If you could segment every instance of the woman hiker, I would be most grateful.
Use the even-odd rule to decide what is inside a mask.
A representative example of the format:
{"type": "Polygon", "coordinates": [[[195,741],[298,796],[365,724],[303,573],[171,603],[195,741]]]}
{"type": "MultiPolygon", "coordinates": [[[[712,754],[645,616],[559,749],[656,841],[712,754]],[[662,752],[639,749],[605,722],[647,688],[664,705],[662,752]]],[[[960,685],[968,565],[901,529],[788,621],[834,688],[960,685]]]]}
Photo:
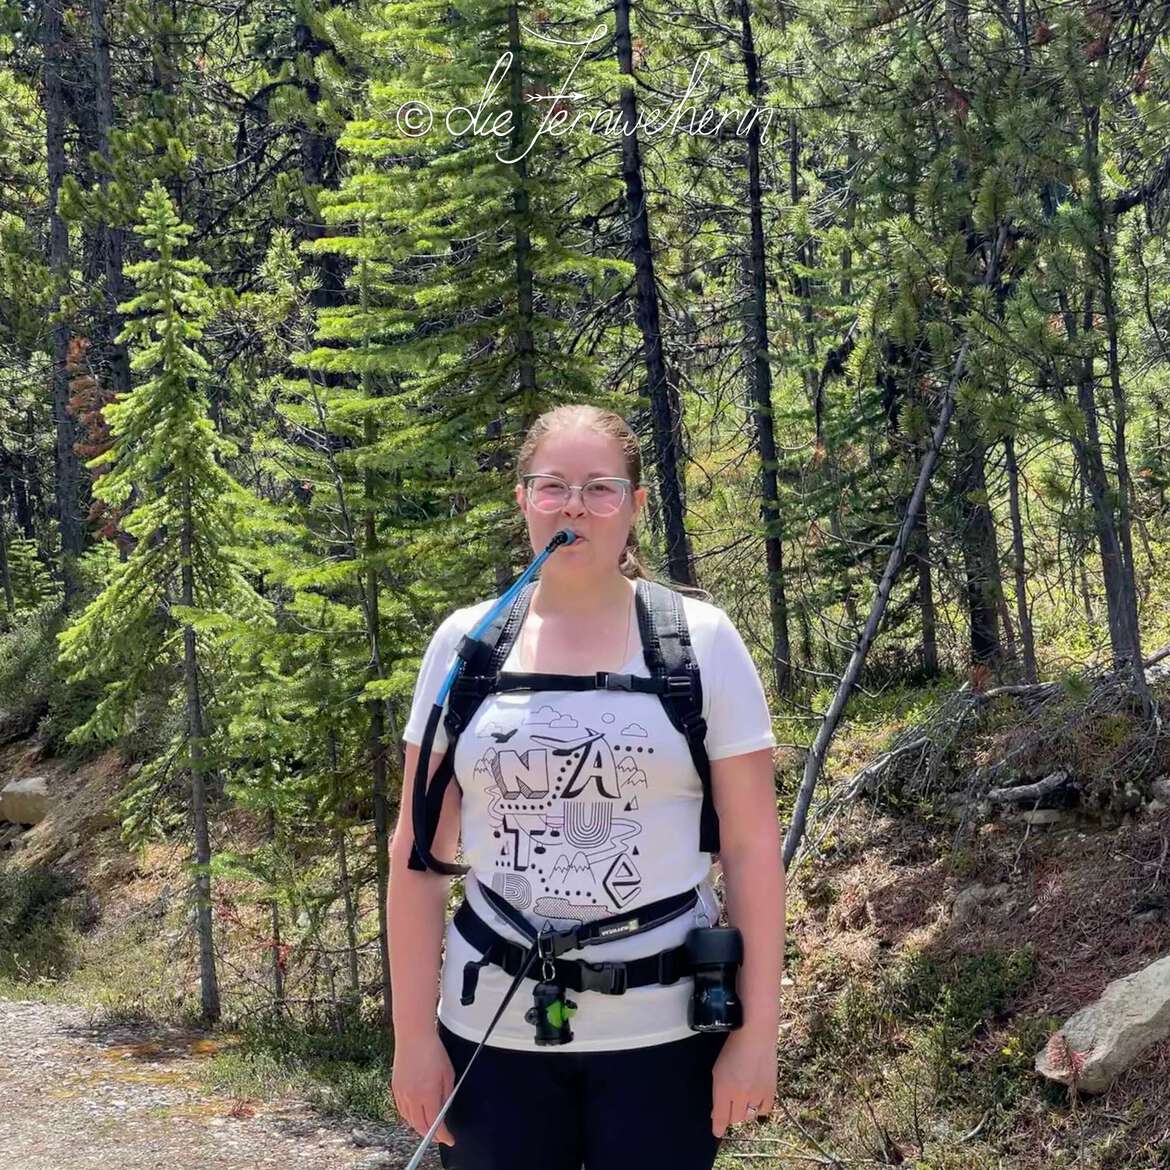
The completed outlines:
{"type": "MultiPolygon", "coordinates": [[[[592,406],[571,404],[548,411],[534,422],[519,452],[516,500],[538,553],[564,528],[576,536],[545,560],[502,670],[563,675],[609,674],[619,689],[513,690],[486,694],[455,742],[453,779],[444,792],[431,847],[433,858],[453,858],[460,843],[469,869],[460,917],[473,942],[454,920],[443,929],[451,879],[412,863],[412,790],[425,724],[461,638],[490,610],[494,599],[454,611],[437,629],[425,652],[405,732],[405,785],[392,847],[388,914],[395,1042],[392,1090],[398,1111],[419,1134],[427,1133],[514,981],[518,985],[437,1130],[443,1166],[468,1170],[710,1170],[727,1127],[766,1116],[774,1102],[779,1001],[784,949],[785,887],[773,779],[771,722],[759,676],[739,633],[722,608],[676,591],[699,668],[706,750],[729,923],[742,935],[742,965],[735,976],[743,1023],[731,1031],[692,1031],[688,1015],[697,978],[680,977],[669,961],[648,977],[639,957],[680,954],[691,930],[719,924],[719,906],[709,881],[713,851],[700,851],[703,789],[688,739],[676,728],[658,694],[625,689],[630,675],[648,678],[636,594],[648,587],[633,529],[646,500],[637,439],[620,415],[592,406]],[[520,956],[542,932],[587,929],[595,922],[619,936],[543,959],[519,981],[500,955],[520,956]],[[647,929],[638,912],[681,904],[687,911],[647,929]],[[568,967],[582,976],[580,984],[562,978],[568,967]],[[490,940],[497,962],[484,958],[490,940]]],[[[427,768],[433,776],[449,740],[440,722],[427,768]]]]}

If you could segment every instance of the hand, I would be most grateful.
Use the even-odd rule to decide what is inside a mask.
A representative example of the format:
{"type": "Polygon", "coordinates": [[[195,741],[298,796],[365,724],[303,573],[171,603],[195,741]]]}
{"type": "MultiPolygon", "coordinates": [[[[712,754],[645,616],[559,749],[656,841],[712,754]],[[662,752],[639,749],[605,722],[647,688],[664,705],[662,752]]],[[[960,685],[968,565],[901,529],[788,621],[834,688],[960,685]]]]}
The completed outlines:
{"type": "Polygon", "coordinates": [[[773,1037],[762,1037],[741,1028],[730,1033],[721,1050],[712,1072],[713,1088],[712,1129],[715,1136],[722,1138],[728,1126],[763,1117],[769,1114],[773,1106],[777,1083],[776,1043],[773,1037]],[[757,1111],[749,1114],[748,1107],[755,1105],[757,1111]]]}
{"type": "MultiPolygon", "coordinates": [[[[450,1094],[455,1081],[453,1066],[436,1030],[417,1039],[396,1042],[391,1087],[397,1111],[420,1136],[425,1135],[450,1094]]],[[[444,1121],[436,1131],[435,1140],[453,1147],[454,1141],[444,1121]]]]}

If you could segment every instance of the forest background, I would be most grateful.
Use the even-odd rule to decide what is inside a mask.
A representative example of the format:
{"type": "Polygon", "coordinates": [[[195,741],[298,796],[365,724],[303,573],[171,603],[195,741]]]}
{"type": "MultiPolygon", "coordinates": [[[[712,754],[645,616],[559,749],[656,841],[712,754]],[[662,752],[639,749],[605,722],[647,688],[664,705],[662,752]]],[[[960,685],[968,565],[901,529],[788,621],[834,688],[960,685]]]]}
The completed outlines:
{"type": "Polygon", "coordinates": [[[0,15],[0,691],[8,728],[80,761],[113,744],[130,767],[115,807],[124,842],[185,841],[192,860],[186,949],[198,1017],[389,1022],[384,926],[388,829],[397,814],[403,725],[423,647],[449,611],[503,590],[532,557],[511,495],[519,437],[547,406],[584,399],[618,409],[642,436],[650,504],[641,553],[660,579],[703,586],[742,630],[764,677],[778,732],[777,795],[791,864],[829,808],[863,790],[847,765],[929,757],[931,783],[970,772],[957,729],[988,694],[1076,701],[1108,682],[1115,757],[1085,799],[1109,815],[1160,773],[1159,696],[1142,664],[1170,638],[1166,576],[1170,338],[1170,8],[1150,0],[973,0],[528,4],[288,0],[2,0],[0,15]],[[479,103],[503,137],[445,125],[446,111],[479,103]],[[713,121],[653,133],[653,121],[679,108],[718,112],[713,121]],[[838,726],[868,751],[833,757],[838,726]],[[235,936],[259,939],[247,960],[228,961],[235,936]]]}

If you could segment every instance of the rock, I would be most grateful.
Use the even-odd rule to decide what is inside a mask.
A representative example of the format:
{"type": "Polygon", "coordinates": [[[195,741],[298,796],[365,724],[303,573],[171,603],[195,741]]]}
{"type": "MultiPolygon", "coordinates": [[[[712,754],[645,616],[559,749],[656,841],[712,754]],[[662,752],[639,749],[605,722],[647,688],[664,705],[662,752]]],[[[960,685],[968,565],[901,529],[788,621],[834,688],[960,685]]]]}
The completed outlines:
{"type": "Polygon", "coordinates": [[[1165,957],[1130,975],[1111,982],[1097,1001],[1071,1016],[1035,1058],[1035,1070],[1049,1079],[1069,1084],[1075,1079],[1070,1064],[1077,1066],[1075,1078],[1078,1090],[1089,1093],[1103,1092],[1146,1049],[1170,1036],[1170,957],[1165,957]]]}
{"type": "Polygon", "coordinates": [[[1146,804],[1145,811],[1148,814],[1159,814],[1167,809],[1170,806],[1159,798],[1155,798],[1146,804]]]}
{"type": "Polygon", "coordinates": [[[1057,809],[1035,809],[1033,810],[1024,810],[1011,815],[1009,819],[1035,827],[1044,826],[1056,826],[1070,823],[1072,818],[1067,812],[1057,809]]]}
{"type": "Polygon", "coordinates": [[[1170,806],[1170,777],[1162,776],[1153,781],[1151,785],[1151,797],[1170,806]]]}
{"type": "Polygon", "coordinates": [[[1002,883],[989,887],[976,883],[965,888],[956,895],[952,908],[952,920],[957,926],[982,918],[988,905],[992,903],[1000,902],[1009,893],[1009,885],[1002,883]]]}
{"type": "Polygon", "coordinates": [[[9,782],[0,791],[0,819],[18,824],[31,825],[36,824],[45,819],[50,809],[50,796],[46,779],[42,776],[34,776],[9,782]]]}

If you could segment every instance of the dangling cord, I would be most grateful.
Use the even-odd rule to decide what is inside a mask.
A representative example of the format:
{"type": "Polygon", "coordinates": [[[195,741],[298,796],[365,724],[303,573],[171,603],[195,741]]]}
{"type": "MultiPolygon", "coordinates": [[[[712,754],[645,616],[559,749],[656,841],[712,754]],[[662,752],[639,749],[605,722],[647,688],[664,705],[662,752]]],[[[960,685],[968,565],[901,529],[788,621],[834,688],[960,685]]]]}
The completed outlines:
{"type": "Polygon", "coordinates": [[[430,1145],[438,1128],[444,1119],[455,1097],[473,1064],[533,963],[541,949],[539,936],[530,949],[523,967],[514,979],[468,1063],[407,1166],[404,1170],[416,1170],[430,1145]]]}

